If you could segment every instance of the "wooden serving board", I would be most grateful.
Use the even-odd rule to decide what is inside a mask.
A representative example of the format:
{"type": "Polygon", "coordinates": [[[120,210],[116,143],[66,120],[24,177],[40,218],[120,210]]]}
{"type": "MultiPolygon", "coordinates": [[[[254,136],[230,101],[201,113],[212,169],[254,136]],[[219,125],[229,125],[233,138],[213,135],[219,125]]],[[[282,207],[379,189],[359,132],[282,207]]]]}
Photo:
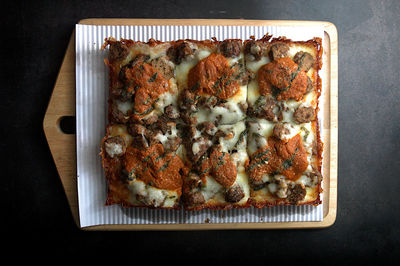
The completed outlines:
{"type": "MultiPolygon", "coordinates": [[[[210,223],[196,224],[151,224],[144,225],[140,224],[128,225],[101,225],[81,228],[85,230],[200,230],[233,229],[259,229],[322,228],[330,226],[335,222],[337,209],[337,167],[338,145],[338,39],[336,26],[330,22],[312,21],[233,20],[180,19],[86,19],[79,22],[79,24],[92,25],[220,25],[243,26],[266,26],[270,25],[281,26],[323,26],[325,31],[323,47],[324,51],[323,62],[325,74],[323,85],[326,92],[323,97],[326,103],[322,112],[324,116],[324,122],[321,126],[324,135],[323,172],[324,179],[323,184],[323,220],[319,222],[238,223],[222,223],[214,224],[210,223]]],[[[76,134],[65,134],[60,127],[60,121],[65,117],[75,117],[75,31],[71,38],[55,84],[54,89],[43,122],[43,128],[67,198],[74,220],[80,229],[77,184],[76,157],[76,134]]]]}

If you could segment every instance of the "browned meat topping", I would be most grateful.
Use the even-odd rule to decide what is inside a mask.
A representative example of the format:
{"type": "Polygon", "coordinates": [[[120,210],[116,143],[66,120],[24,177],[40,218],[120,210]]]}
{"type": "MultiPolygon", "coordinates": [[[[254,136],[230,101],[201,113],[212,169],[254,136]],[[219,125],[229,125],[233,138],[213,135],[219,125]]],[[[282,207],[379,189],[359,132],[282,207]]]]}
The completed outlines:
{"type": "Polygon", "coordinates": [[[234,185],[227,190],[225,194],[225,198],[227,202],[235,203],[240,201],[245,195],[243,190],[241,186],[239,185],[234,185]]]}
{"type": "Polygon", "coordinates": [[[205,203],[205,201],[204,197],[201,192],[189,192],[191,193],[187,193],[184,197],[185,202],[190,206],[197,205],[199,205],[205,203]]]}
{"type": "Polygon", "coordinates": [[[273,129],[273,136],[278,137],[276,138],[282,139],[282,136],[285,135],[289,134],[290,132],[288,128],[283,124],[276,124],[273,129]]]}
{"type": "Polygon", "coordinates": [[[289,190],[287,199],[290,204],[296,204],[300,201],[304,199],[306,194],[306,190],[303,184],[301,182],[300,184],[296,184],[293,186],[289,186],[289,190]]]}
{"type": "Polygon", "coordinates": [[[210,122],[207,121],[202,123],[197,126],[197,129],[204,132],[208,135],[212,136],[216,134],[217,130],[217,127],[211,122],[210,122]]]}
{"type": "Polygon", "coordinates": [[[313,83],[310,77],[307,76],[307,84],[306,93],[308,93],[312,91],[313,91],[313,83]]]}
{"type": "Polygon", "coordinates": [[[273,60],[274,60],[285,57],[288,57],[289,46],[287,44],[283,43],[276,43],[272,45],[271,44],[269,55],[272,61],[273,60]]]}
{"type": "Polygon", "coordinates": [[[170,59],[172,61],[176,63],[176,64],[180,64],[184,58],[192,54],[193,54],[194,50],[190,47],[190,44],[184,41],[182,41],[176,45],[171,47],[167,50],[167,55],[170,59]]]}
{"type": "Polygon", "coordinates": [[[253,40],[249,40],[251,41],[246,42],[245,47],[245,53],[253,56],[255,61],[259,61],[261,58],[263,54],[263,49],[261,45],[257,42],[253,40]]]}
{"type": "Polygon", "coordinates": [[[129,50],[127,46],[124,43],[120,42],[112,42],[110,45],[109,50],[110,48],[109,59],[111,61],[115,61],[123,59],[128,54],[129,50]]]}
{"type": "Polygon", "coordinates": [[[301,51],[297,53],[296,54],[293,59],[296,64],[298,64],[300,69],[306,72],[311,68],[312,68],[314,63],[314,59],[311,54],[301,51]]]}
{"type": "Polygon", "coordinates": [[[126,150],[126,144],[124,139],[120,136],[115,136],[107,139],[106,139],[104,143],[105,149],[108,155],[113,158],[117,156],[120,156],[124,154],[126,150]]]}
{"type": "Polygon", "coordinates": [[[164,108],[164,112],[167,117],[171,119],[175,119],[179,118],[180,114],[179,113],[173,105],[169,105],[164,108]]]}
{"type": "Polygon", "coordinates": [[[314,108],[312,107],[303,107],[301,106],[297,108],[293,115],[294,116],[294,120],[298,123],[307,123],[313,120],[314,120],[315,112],[314,108]]]}
{"type": "Polygon", "coordinates": [[[192,190],[198,187],[201,183],[201,181],[200,176],[199,176],[193,172],[190,172],[186,178],[185,179],[185,186],[188,190],[192,190]]]}
{"type": "Polygon", "coordinates": [[[250,116],[260,118],[264,118],[268,120],[273,122],[277,122],[281,117],[281,108],[280,106],[273,98],[269,97],[260,96],[253,106],[249,106],[247,114],[250,116]]]}
{"type": "Polygon", "coordinates": [[[242,43],[240,40],[224,40],[220,45],[220,52],[226,57],[235,57],[239,56],[241,51],[242,43]]]}
{"type": "Polygon", "coordinates": [[[156,69],[168,80],[174,76],[174,65],[170,62],[166,56],[162,57],[159,57],[151,61],[152,66],[156,69]]]}

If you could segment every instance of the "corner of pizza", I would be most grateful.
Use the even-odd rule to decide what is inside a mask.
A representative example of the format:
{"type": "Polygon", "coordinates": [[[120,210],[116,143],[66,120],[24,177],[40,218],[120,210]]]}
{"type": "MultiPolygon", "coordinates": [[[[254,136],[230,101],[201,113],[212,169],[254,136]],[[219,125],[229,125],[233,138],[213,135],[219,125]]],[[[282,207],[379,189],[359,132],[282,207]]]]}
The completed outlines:
{"type": "Polygon", "coordinates": [[[223,40],[178,40],[164,43],[151,38],[147,43],[123,39],[106,38],[103,48],[110,51],[105,63],[109,69],[108,119],[105,135],[100,145],[102,162],[107,182],[107,198],[106,205],[119,204],[124,207],[141,207],[163,209],[182,209],[194,211],[205,209],[258,208],[281,205],[320,205],[321,184],[322,144],[320,138],[318,120],[318,101],[321,91],[321,81],[318,73],[322,65],[321,57],[322,51],[321,41],[318,37],[308,41],[293,41],[282,37],[276,38],[266,35],[258,40],[251,36],[248,40],[231,39],[223,40]]]}

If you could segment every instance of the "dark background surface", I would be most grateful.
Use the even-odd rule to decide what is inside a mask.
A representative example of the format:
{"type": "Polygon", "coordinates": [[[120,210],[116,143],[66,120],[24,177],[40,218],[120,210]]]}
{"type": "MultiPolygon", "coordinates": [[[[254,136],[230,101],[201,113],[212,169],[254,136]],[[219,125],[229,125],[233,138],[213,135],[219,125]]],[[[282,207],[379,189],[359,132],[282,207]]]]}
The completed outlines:
{"type": "MultiPolygon", "coordinates": [[[[81,1],[9,1],[2,4],[1,93],[1,112],[2,116],[1,139],[2,162],[6,170],[1,179],[1,193],[3,197],[2,231],[10,232],[19,245],[7,245],[11,249],[20,249],[22,243],[25,251],[69,256],[84,253],[99,257],[120,255],[124,257],[143,256],[149,258],[170,259],[187,258],[192,262],[203,260],[207,262],[228,261],[229,256],[242,263],[252,261],[264,264],[294,259],[298,262],[314,256],[315,260],[335,264],[339,259],[342,264],[351,264],[358,260],[394,263],[400,253],[399,211],[400,147],[399,135],[400,131],[399,81],[400,63],[400,1],[154,1],[81,1]],[[339,131],[338,208],[336,223],[329,228],[308,230],[163,232],[86,232],[76,228],[42,128],[43,119],[64,54],[75,25],[80,20],[86,18],[207,18],[285,20],[307,20],[330,21],[336,25],[339,35],[339,131]]],[[[12,239],[2,238],[10,244],[12,239]]]]}

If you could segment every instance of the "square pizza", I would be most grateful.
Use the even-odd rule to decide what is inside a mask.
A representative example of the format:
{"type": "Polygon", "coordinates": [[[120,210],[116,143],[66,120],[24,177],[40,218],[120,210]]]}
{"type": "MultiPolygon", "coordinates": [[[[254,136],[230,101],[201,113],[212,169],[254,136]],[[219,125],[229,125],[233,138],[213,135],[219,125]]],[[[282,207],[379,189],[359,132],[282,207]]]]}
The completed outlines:
{"type": "Polygon", "coordinates": [[[321,85],[318,72],[321,68],[321,40],[316,38],[305,42],[297,42],[284,38],[274,38],[266,34],[261,40],[255,40],[252,36],[247,40],[230,39],[219,41],[215,39],[201,41],[195,40],[181,40],[162,42],[151,39],[146,43],[123,39],[118,41],[112,38],[107,38],[103,47],[109,49],[109,55],[105,62],[109,69],[108,121],[105,135],[100,145],[102,162],[107,182],[107,205],[118,204],[128,207],[169,208],[190,210],[243,208],[281,205],[320,204],[322,145],[319,137],[318,114],[318,101],[321,85]]]}

